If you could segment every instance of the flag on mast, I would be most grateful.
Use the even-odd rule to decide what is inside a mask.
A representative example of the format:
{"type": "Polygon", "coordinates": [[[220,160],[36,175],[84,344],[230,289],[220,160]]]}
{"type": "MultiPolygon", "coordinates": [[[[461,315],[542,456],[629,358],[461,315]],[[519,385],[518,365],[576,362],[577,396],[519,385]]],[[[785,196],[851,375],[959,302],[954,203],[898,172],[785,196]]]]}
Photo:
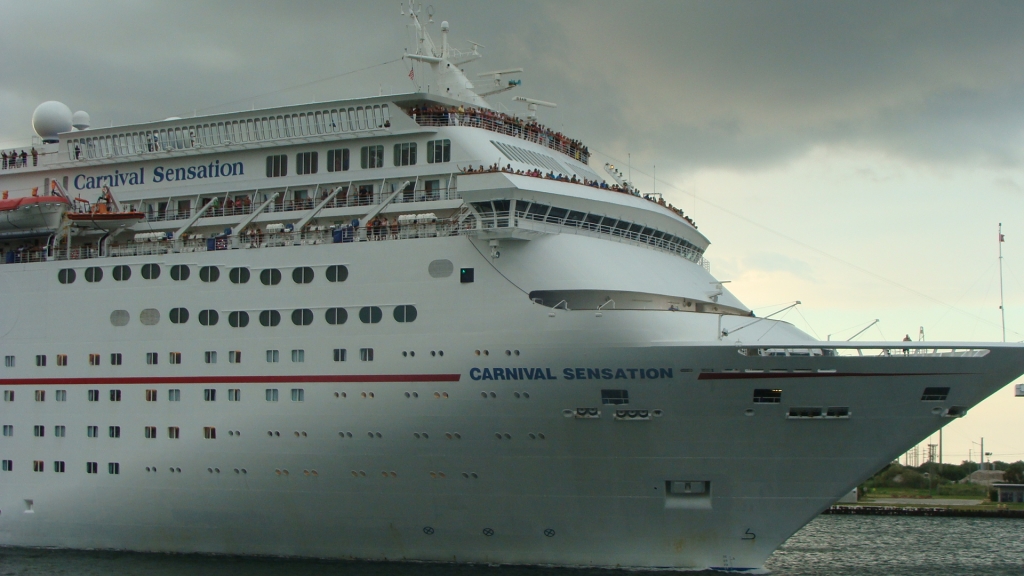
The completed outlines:
{"type": "Polygon", "coordinates": [[[999,242],[1005,242],[1005,235],[1001,233],[999,233],[999,242]]]}

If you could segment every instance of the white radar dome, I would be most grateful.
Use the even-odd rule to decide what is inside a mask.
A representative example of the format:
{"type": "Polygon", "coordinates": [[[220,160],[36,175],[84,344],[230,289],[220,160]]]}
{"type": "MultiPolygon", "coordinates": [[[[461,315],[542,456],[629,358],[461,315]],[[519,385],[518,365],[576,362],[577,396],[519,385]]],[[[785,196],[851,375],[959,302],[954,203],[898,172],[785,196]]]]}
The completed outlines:
{"type": "Polygon", "coordinates": [[[441,23],[441,28],[442,32],[448,32],[450,28],[449,26],[449,22],[446,20],[441,23]]]}
{"type": "Polygon", "coordinates": [[[84,130],[90,127],[91,122],[90,117],[88,113],[84,111],[78,111],[73,114],[72,119],[72,126],[79,130],[84,130]]]}
{"type": "Polygon", "coordinates": [[[35,110],[32,117],[32,125],[35,132],[45,142],[57,142],[59,133],[72,131],[72,113],[69,107],[58,101],[48,101],[39,105],[35,110]]]}

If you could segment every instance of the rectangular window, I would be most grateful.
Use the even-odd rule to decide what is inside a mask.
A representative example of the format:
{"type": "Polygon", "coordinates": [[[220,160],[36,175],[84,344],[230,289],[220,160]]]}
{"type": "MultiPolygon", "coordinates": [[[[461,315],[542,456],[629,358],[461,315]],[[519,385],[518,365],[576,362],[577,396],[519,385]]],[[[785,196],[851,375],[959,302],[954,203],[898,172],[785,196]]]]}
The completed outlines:
{"type": "Polygon", "coordinates": [[[110,361],[111,365],[118,366],[122,365],[122,353],[111,353],[110,357],[110,361]]]}
{"type": "Polygon", "coordinates": [[[347,360],[347,349],[333,349],[333,357],[335,362],[343,362],[347,360]]]}
{"type": "Polygon", "coordinates": [[[169,352],[169,364],[176,365],[181,364],[181,352],[169,352]]]}
{"type": "Polygon", "coordinates": [[[217,363],[217,351],[205,351],[205,363],[209,364],[213,364],[217,363]]]}
{"type": "Polygon", "coordinates": [[[204,401],[211,402],[216,401],[216,389],[204,389],[204,401]]]}
{"type": "Polygon", "coordinates": [[[241,351],[229,351],[229,363],[241,363],[241,351]]]}
{"type": "Polygon", "coordinates": [[[921,399],[921,401],[945,401],[947,398],[950,391],[950,387],[926,387],[923,392],[921,399]]]}
{"type": "Polygon", "coordinates": [[[67,397],[67,390],[55,390],[55,401],[62,402],[66,401],[67,397]]]}
{"type": "Polygon", "coordinates": [[[781,403],[782,390],[780,389],[755,389],[753,393],[753,403],[781,403]]]}
{"type": "Polygon", "coordinates": [[[240,400],[240,389],[228,389],[228,401],[236,402],[240,400]]]}
{"type": "Polygon", "coordinates": [[[318,171],[318,152],[304,152],[296,154],[296,171],[298,175],[311,174],[316,174],[318,171]]]}
{"type": "Polygon", "coordinates": [[[148,365],[158,365],[158,352],[146,352],[146,361],[148,365]]]}
{"type": "Polygon", "coordinates": [[[37,437],[44,437],[45,435],[45,426],[43,425],[35,425],[34,428],[34,436],[37,437]]]}
{"type": "Polygon", "coordinates": [[[15,365],[15,356],[11,355],[7,355],[6,357],[5,355],[5,366],[8,367],[14,367],[15,365]]]}
{"type": "Polygon", "coordinates": [[[216,431],[215,427],[204,427],[204,439],[216,439],[216,431]]]}
{"type": "Polygon", "coordinates": [[[45,391],[43,390],[35,390],[35,401],[40,402],[44,402],[45,400],[45,391]]]}
{"type": "Polygon", "coordinates": [[[121,402],[121,391],[117,389],[109,390],[110,401],[115,402],[121,402]]]}
{"type": "Polygon", "coordinates": [[[90,474],[94,474],[98,473],[98,464],[95,462],[87,462],[87,473],[90,474]]]}
{"type": "Polygon", "coordinates": [[[145,392],[146,402],[157,402],[157,391],[152,389],[147,389],[145,392]]]}
{"type": "Polygon", "coordinates": [[[43,367],[45,368],[47,359],[46,355],[36,355],[36,366],[43,367]]]}
{"type": "Polygon", "coordinates": [[[144,429],[145,438],[150,439],[156,439],[156,426],[146,426],[144,429]]]}
{"type": "Polygon", "coordinates": [[[13,464],[12,460],[8,460],[4,459],[6,460],[2,460],[2,471],[13,471],[13,464]]]}
{"type": "Polygon", "coordinates": [[[360,348],[360,361],[373,361],[373,348],[360,348]]]}
{"type": "Polygon", "coordinates": [[[64,473],[65,471],[65,462],[63,461],[54,461],[54,472],[57,473],[64,473]]]}
{"type": "Polygon", "coordinates": [[[278,389],[266,389],[265,394],[266,392],[266,401],[271,402],[278,402],[278,389]]]}
{"type": "Polygon", "coordinates": [[[291,351],[291,358],[292,362],[304,362],[304,350],[298,349],[291,351]]]}
{"type": "Polygon", "coordinates": [[[7,402],[13,402],[14,400],[14,391],[12,390],[5,390],[4,393],[4,401],[7,402]]]}
{"type": "Polygon", "coordinates": [[[291,397],[293,402],[304,402],[304,389],[291,389],[291,397]]]}
{"type": "Polygon", "coordinates": [[[328,172],[336,172],[349,170],[349,149],[333,149],[327,151],[327,168],[328,172]]]}
{"type": "Polygon", "coordinates": [[[93,402],[95,402],[99,400],[99,391],[97,390],[88,390],[88,401],[93,402]]]}
{"type": "Polygon", "coordinates": [[[3,425],[3,436],[5,437],[9,437],[13,436],[13,425],[3,425]]]}
{"type": "Polygon", "coordinates": [[[54,437],[66,437],[66,426],[62,425],[54,425],[54,437]]]}
{"type": "Polygon", "coordinates": [[[101,358],[100,354],[96,353],[90,353],[88,358],[90,366],[99,366],[101,362],[100,358],[101,358]]]}
{"type": "Polygon", "coordinates": [[[116,463],[108,463],[108,474],[114,475],[119,474],[119,463],[114,462],[116,463]]]}
{"type": "Polygon", "coordinates": [[[394,145],[394,166],[399,166],[416,165],[416,143],[400,143],[394,145]]]}
{"type": "Polygon", "coordinates": [[[383,168],[383,145],[378,145],[376,146],[365,146],[361,148],[361,166],[363,169],[372,168],[383,168]]]}
{"type": "Polygon", "coordinates": [[[87,426],[87,437],[92,438],[98,437],[98,426],[87,426]]]}
{"type": "Polygon", "coordinates": [[[44,470],[44,461],[33,461],[33,471],[36,472],[43,472],[44,470]]]}
{"type": "Polygon", "coordinates": [[[282,177],[287,176],[287,155],[274,155],[266,157],[266,177],[282,177]]]}
{"type": "Polygon", "coordinates": [[[450,152],[451,148],[450,140],[446,139],[442,140],[427,141],[427,163],[434,163],[449,162],[451,158],[450,152]]]}
{"type": "Polygon", "coordinates": [[[172,427],[168,427],[168,437],[171,439],[179,439],[180,435],[180,431],[179,427],[175,426],[170,426],[172,427]]]}
{"type": "Polygon", "coordinates": [[[180,389],[168,389],[168,400],[171,402],[179,402],[181,397],[180,393],[180,389]]]}
{"type": "Polygon", "coordinates": [[[68,358],[66,354],[56,354],[56,360],[57,366],[63,367],[67,366],[68,362],[68,358]]]}
{"type": "Polygon", "coordinates": [[[791,407],[788,412],[788,418],[794,419],[815,418],[821,418],[823,410],[819,407],[791,407]]]}
{"type": "Polygon", "coordinates": [[[120,438],[121,432],[119,426],[108,426],[108,433],[110,438],[120,438]]]}
{"type": "Polygon", "coordinates": [[[266,361],[269,363],[275,363],[279,362],[279,350],[266,350],[266,361]]]}

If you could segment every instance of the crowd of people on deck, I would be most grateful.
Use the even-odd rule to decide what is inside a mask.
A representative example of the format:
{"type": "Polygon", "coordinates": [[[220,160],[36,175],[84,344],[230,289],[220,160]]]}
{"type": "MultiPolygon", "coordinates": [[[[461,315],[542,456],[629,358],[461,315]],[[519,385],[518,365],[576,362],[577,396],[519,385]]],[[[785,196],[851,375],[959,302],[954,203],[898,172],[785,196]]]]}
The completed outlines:
{"type": "Polygon", "coordinates": [[[460,106],[456,107],[434,106],[415,106],[408,111],[411,117],[421,125],[462,126],[478,127],[535,142],[559,151],[579,161],[586,163],[589,158],[589,150],[583,143],[552,130],[540,124],[534,119],[524,119],[491,110],[460,106]]]}
{"type": "Polygon", "coordinates": [[[38,151],[33,147],[29,153],[22,149],[20,153],[16,150],[11,150],[10,152],[4,151],[0,154],[2,157],[2,164],[0,164],[3,170],[20,168],[29,166],[29,158],[31,158],[31,166],[38,166],[38,151]]]}
{"type": "Polygon", "coordinates": [[[560,173],[544,172],[538,169],[528,170],[513,169],[510,163],[502,168],[497,162],[487,167],[480,165],[476,168],[470,165],[465,168],[456,166],[462,174],[474,174],[500,172],[571,183],[633,195],[658,204],[674,212],[696,229],[696,225],[692,219],[684,214],[682,210],[665,201],[663,197],[653,195],[643,194],[637,189],[631,186],[621,186],[617,184],[610,185],[603,181],[592,180],[584,178],[578,178],[575,174],[570,177],[560,173]]]}

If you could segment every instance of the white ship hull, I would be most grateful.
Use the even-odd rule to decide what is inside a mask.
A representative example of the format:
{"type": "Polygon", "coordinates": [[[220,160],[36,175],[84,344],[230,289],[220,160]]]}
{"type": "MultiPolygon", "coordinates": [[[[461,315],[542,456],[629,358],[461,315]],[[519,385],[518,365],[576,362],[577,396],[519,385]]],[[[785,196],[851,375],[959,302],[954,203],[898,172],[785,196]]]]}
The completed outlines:
{"type": "MultiPolygon", "coordinates": [[[[74,294],[83,301],[131,302],[128,326],[111,326],[111,306],[4,308],[4,354],[17,355],[17,366],[0,371],[0,387],[17,391],[16,402],[4,404],[3,420],[16,428],[2,455],[23,464],[5,475],[0,505],[0,544],[12,545],[355,558],[613,566],[756,568],[788,536],[855,485],[946,421],[933,408],[974,405],[1019,372],[1021,348],[992,346],[985,356],[896,355],[888,357],[747,357],[735,343],[708,342],[717,330],[717,315],[634,310],[568,311],[533,304],[489,264],[478,240],[455,237],[402,241],[403,251],[389,250],[392,241],[260,250],[260,266],[286,269],[280,286],[198,282],[195,267],[214,258],[224,269],[252,262],[251,250],[190,254],[108,259],[103,265],[192,264],[191,293],[170,280],[59,284],[49,262],[0,271],[4,293],[40,292],[53,301],[74,294]],[[346,325],[330,326],[319,317],[309,326],[262,327],[255,321],[259,309],[407,304],[419,309],[414,323],[361,324],[352,313],[346,325]],[[474,284],[428,276],[427,263],[440,257],[477,270],[474,284]],[[140,309],[192,308],[193,319],[184,325],[138,323],[140,309]],[[849,418],[789,419],[786,410],[791,406],[847,406],[849,418]],[[86,332],[59,342],[45,339],[72,311],[86,332]],[[672,495],[669,482],[711,482],[708,497],[672,495]],[[30,365],[34,354],[59,351],[76,360],[72,367],[30,365]],[[351,276],[339,285],[321,281],[325,263],[347,263],[351,276]],[[751,391],[765,386],[784,390],[780,404],[752,404],[751,391]],[[146,352],[182,352],[181,365],[145,365],[146,352]],[[26,438],[37,424],[67,426],[66,438],[26,438]],[[316,277],[310,286],[292,284],[287,269],[312,264],[316,277]],[[601,389],[628,389],[629,405],[601,405],[601,389]],[[221,310],[220,325],[200,327],[193,317],[201,306],[221,310]],[[226,326],[227,310],[250,309],[251,324],[245,329],[226,326]],[[948,402],[921,402],[925,386],[950,386],[948,402]],[[615,409],[661,411],[647,420],[616,420],[615,409]],[[576,379],[576,369],[606,369],[613,379],[576,379]],[[577,408],[599,408],[600,418],[576,418],[577,408]],[[81,366],[90,352],[102,355],[103,366],[81,366]],[[242,350],[242,364],[226,363],[228,350],[242,350]],[[106,355],[123,352],[123,366],[108,366],[106,355]],[[374,362],[361,362],[357,350],[374,348],[374,362]],[[280,363],[264,362],[267,349],[280,349],[280,363]],[[304,349],[305,363],[288,362],[292,349],[304,349]],[[331,351],[346,347],[348,361],[334,363],[331,351]],[[280,402],[266,402],[265,389],[280,388],[280,402]],[[203,364],[204,351],[219,351],[218,364],[203,364]],[[51,461],[66,461],[68,473],[51,473],[51,461]],[[24,464],[42,459],[47,472],[38,474],[24,464]],[[304,402],[290,401],[291,388],[304,389],[304,402]],[[494,380],[494,367],[521,379],[494,380]],[[89,461],[99,463],[99,475],[82,474],[89,461]],[[240,402],[227,401],[228,388],[241,389],[240,402]],[[171,388],[181,390],[181,402],[166,402],[171,388]],[[203,389],[217,389],[216,402],[205,402],[203,389]],[[168,426],[180,426],[180,439],[167,439],[168,426]],[[100,438],[85,437],[88,425],[99,426],[100,438]],[[121,438],[106,436],[110,425],[121,426],[121,438]],[[67,390],[67,402],[52,402],[58,389],[67,390]],[[157,390],[157,402],[144,402],[145,390],[157,390]],[[157,439],[144,437],[145,426],[156,426],[157,439]],[[89,389],[99,390],[99,402],[86,401],[89,389]],[[46,391],[45,402],[33,402],[34,390],[46,391]],[[115,388],[123,393],[120,403],[107,400],[115,388]],[[208,426],[217,428],[216,440],[203,437],[208,426]]],[[[751,341],[769,331],[780,345],[806,344],[790,326],[764,321],[751,341]]],[[[554,236],[547,244],[553,254],[569,254],[557,244],[580,239],[554,236]]],[[[500,259],[515,262],[516,247],[508,247],[500,259]]],[[[628,248],[644,259],[650,250],[628,248]]],[[[546,273],[559,274],[557,260],[546,273]]]]}

